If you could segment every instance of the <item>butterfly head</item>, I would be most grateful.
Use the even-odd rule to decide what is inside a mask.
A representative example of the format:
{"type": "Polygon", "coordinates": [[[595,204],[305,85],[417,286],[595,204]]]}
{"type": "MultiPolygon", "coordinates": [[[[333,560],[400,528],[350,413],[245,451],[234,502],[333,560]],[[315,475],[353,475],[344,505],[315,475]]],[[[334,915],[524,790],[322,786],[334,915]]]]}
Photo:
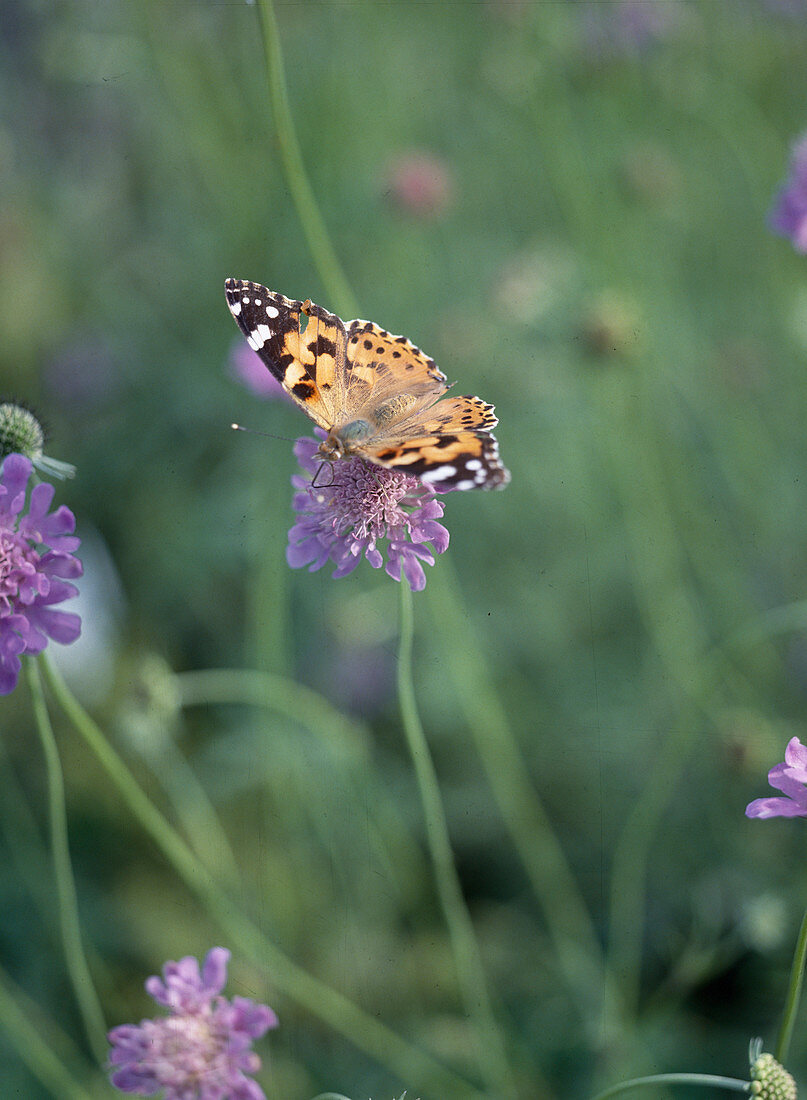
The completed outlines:
{"type": "Polygon", "coordinates": [[[372,434],[373,429],[368,420],[358,419],[331,430],[319,446],[318,453],[320,457],[331,461],[341,458],[347,457],[360,451],[362,443],[372,434]]]}

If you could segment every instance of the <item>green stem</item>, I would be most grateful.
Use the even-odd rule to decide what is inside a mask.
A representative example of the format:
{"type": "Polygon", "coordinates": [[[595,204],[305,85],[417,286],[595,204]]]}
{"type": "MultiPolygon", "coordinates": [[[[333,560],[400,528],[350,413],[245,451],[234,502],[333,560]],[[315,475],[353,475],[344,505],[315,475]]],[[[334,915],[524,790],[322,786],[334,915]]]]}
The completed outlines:
{"type": "Polygon", "coordinates": [[[637,1078],[622,1082],[598,1094],[593,1100],[607,1100],[628,1090],[644,1086],[681,1084],[715,1088],[721,1088],[732,1091],[749,1092],[749,1082],[727,1077],[715,1075],[691,1073],[669,1073],[637,1078]]]}
{"type": "MultiPolygon", "coordinates": [[[[541,908],[561,966],[583,1019],[599,1024],[593,990],[603,985],[603,956],[597,933],[562,848],[541,801],[530,780],[529,770],[463,608],[458,583],[449,561],[444,557],[429,578],[428,594],[435,630],[443,635],[445,656],[456,686],[456,698],[470,730],[500,812],[541,908]],[[456,644],[456,638],[463,638],[462,647],[456,644]]],[[[612,1004],[611,991],[603,987],[605,1003],[612,1004]]]]}
{"type": "Polygon", "coordinates": [[[461,1100],[481,1100],[482,1094],[468,1082],[441,1065],[427,1053],[411,1045],[345,997],[299,967],[236,908],[232,895],[220,887],[185,842],[147,797],[125,764],[69,690],[60,675],[44,656],[40,658],[47,682],[67,716],[114,784],[123,801],[189,889],[198,896],[210,914],[227,934],[234,945],[261,970],[269,974],[273,985],[354,1045],[404,1080],[419,1079],[435,1093],[449,1095],[461,1100]]]}
{"type": "Polygon", "coordinates": [[[397,682],[403,726],[414,765],[423,809],[428,843],[441,905],[447,924],[456,966],[462,998],[468,1015],[474,1020],[478,1032],[480,1068],[493,1095],[503,1097],[514,1095],[514,1087],[503,1040],[494,1016],[479,949],[456,869],[436,772],[418,713],[412,673],[413,625],[413,601],[411,589],[402,577],[400,582],[401,604],[400,641],[397,682]]]}
{"type": "Polygon", "coordinates": [[[308,247],[319,275],[331,299],[331,306],[345,316],[355,316],[357,312],[353,295],[335,252],[308,179],[290,111],[281,49],[272,0],[259,0],[258,6],[268,73],[270,101],[277,140],[289,189],[298,214],[308,247]]]}
{"type": "Polygon", "coordinates": [[[59,922],[66,964],[87,1037],[94,1056],[100,1067],[105,1064],[108,1052],[106,1037],[107,1028],[85,956],[81,938],[77,896],[69,849],[64,783],[58,749],[48,714],[38,668],[34,660],[28,659],[25,664],[27,679],[32,698],[34,715],[45,758],[48,789],[50,832],[59,909],[59,922]]]}
{"type": "Polygon", "coordinates": [[[93,1100],[93,1092],[88,1091],[72,1074],[42,1035],[42,1031],[18,1006],[4,979],[0,975],[0,1026],[24,1063],[41,1084],[54,1096],[64,1100],[93,1100]]]}
{"type": "Polygon", "coordinates": [[[793,960],[784,1011],[775,1047],[774,1056],[779,1063],[784,1063],[787,1056],[800,1000],[803,982],[805,965],[807,958],[807,912],[805,912],[800,928],[793,960]]]}

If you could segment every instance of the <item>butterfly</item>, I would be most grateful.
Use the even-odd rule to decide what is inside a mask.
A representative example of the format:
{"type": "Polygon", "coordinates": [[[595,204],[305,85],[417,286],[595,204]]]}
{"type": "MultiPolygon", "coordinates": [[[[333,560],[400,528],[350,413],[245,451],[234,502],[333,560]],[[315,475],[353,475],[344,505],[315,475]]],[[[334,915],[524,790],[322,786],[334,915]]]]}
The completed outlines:
{"type": "Polygon", "coordinates": [[[330,461],[354,456],[416,476],[437,491],[502,488],[511,477],[499,459],[498,444],[491,431],[498,423],[493,406],[474,396],[444,397],[448,389],[446,377],[434,362],[404,336],[394,336],[369,320],[345,321],[308,300],[291,300],[249,280],[226,279],[225,289],[228,306],[245,338],[289,396],[328,434],[319,447],[319,456],[330,461]]]}

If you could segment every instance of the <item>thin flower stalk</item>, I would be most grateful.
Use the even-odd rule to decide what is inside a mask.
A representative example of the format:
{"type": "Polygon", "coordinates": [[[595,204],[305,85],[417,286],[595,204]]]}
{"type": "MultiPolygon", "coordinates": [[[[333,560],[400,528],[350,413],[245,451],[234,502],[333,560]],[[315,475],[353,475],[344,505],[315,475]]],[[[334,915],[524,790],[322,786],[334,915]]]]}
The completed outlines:
{"type": "Polygon", "coordinates": [[[401,585],[401,619],[398,670],[398,688],[403,725],[414,766],[423,809],[427,836],[439,897],[448,928],[462,997],[467,1012],[477,1027],[479,1064],[491,1093],[502,1100],[516,1094],[504,1044],[493,1010],[478,944],[457,873],[436,773],[418,712],[412,674],[412,651],[414,634],[412,596],[406,586],[401,585]]]}
{"type": "Polygon", "coordinates": [[[89,1044],[99,1065],[103,1065],[107,1053],[104,1038],[106,1026],[102,1010],[90,972],[82,944],[77,895],[69,849],[64,782],[58,750],[46,705],[39,672],[35,662],[29,659],[26,663],[27,679],[32,698],[35,721],[45,757],[48,792],[50,835],[58,902],[59,923],[66,964],[89,1044]]]}

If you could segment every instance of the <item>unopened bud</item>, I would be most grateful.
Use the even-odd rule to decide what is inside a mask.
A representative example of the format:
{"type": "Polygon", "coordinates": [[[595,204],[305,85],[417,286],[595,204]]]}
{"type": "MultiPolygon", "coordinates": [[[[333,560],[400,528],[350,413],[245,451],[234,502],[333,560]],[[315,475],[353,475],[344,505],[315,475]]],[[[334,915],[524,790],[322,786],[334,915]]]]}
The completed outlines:
{"type": "Polygon", "coordinates": [[[795,1081],[791,1074],[769,1053],[761,1053],[752,1064],[750,1072],[751,1080],[749,1092],[752,1096],[764,1100],[797,1100],[797,1089],[795,1081]]]}
{"type": "Polygon", "coordinates": [[[49,457],[43,454],[44,434],[41,424],[30,411],[21,406],[8,402],[0,404],[0,464],[10,454],[20,454],[28,458],[40,473],[62,479],[74,476],[75,466],[49,457]]]}

